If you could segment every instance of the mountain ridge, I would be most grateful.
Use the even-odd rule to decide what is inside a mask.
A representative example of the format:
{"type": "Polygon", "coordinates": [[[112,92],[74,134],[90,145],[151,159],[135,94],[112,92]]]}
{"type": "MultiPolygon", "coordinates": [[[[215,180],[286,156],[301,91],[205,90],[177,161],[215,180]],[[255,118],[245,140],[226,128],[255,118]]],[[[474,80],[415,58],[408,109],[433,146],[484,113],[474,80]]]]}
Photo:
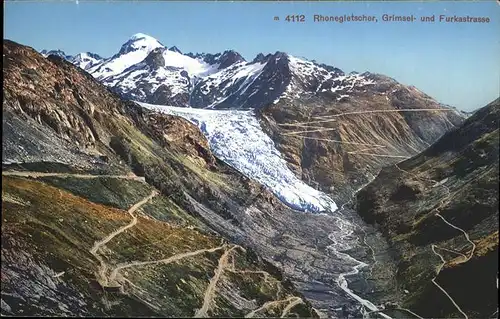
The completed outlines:
{"type": "Polygon", "coordinates": [[[455,317],[466,315],[473,318],[491,318],[498,309],[498,197],[500,100],[498,98],[476,112],[458,127],[449,131],[423,152],[409,159],[383,169],[376,178],[356,195],[355,204],[358,212],[369,223],[376,223],[396,252],[395,259],[399,259],[397,281],[401,288],[409,291],[403,303],[423,317],[455,317]]]}
{"type": "MultiPolygon", "coordinates": [[[[169,48],[156,39],[143,33],[138,33],[129,38],[115,55],[87,68],[92,75],[119,94],[128,99],[135,99],[141,102],[164,105],[210,108],[260,108],[275,102],[278,98],[288,95],[292,90],[296,94],[323,94],[327,92],[334,93],[327,96],[341,100],[347,96],[347,88],[364,84],[360,79],[370,72],[359,73],[355,72],[345,73],[339,68],[311,60],[298,58],[281,51],[265,54],[259,53],[249,62],[236,51],[231,49],[218,53],[191,53],[183,54],[175,45],[169,48]],[[169,51],[194,60],[189,65],[200,63],[212,70],[207,72],[200,70],[191,72],[181,63],[173,62],[174,65],[185,69],[167,74],[162,70],[141,70],[142,78],[137,88],[133,86],[134,74],[130,78],[125,74],[128,68],[143,62],[152,51],[158,48],[164,48],[169,51]],[[250,69],[258,70],[256,63],[267,63],[271,64],[263,74],[242,74],[250,69]],[[214,82],[216,74],[236,65],[240,65],[233,73],[220,73],[220,79],[214,82]],[[187,83],[174,81],[182,77],[181,71],[187,71],[190,79],[187,83]],[[236,81],[243,76],[248,80],[256,82],[246,88],[238,85],[249,84],[243,81],[236,81]],[[278,93],[262,90],[263,86],[271,88],[278,93]],[[279,60],[283,58],[289,61],[288,66],[279,60]],[[127,53],[135,53],[136,57],[126,57],[127,53]],[[116,64],[124,64],[115,70],[111,71],[116,64]],[[281,78],[281,85],[273,77],[281,78]],[[226,85],[228,81],[232,81],[230,88],[226,85]],[[229,91],[221,94],[216,91],[229,91]],[[254,79],[260,75],[263,79],[254,79]],[[125,58],[130,61],[124,63],[125,58]],[[290,66],[294,68],[290,73],[290,66]]],[[[165,68],[173,63],[166,63],[165,68]]],[[[198,68],[204,68],[201,64],[198,68]]]]}

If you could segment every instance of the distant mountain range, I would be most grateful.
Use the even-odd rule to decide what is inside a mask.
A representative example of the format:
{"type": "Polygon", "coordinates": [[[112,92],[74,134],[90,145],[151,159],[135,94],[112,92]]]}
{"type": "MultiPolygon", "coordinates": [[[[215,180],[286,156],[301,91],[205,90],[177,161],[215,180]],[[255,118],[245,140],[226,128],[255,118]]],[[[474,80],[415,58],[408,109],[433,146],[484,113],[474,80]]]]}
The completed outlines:
{"type": "Polygon", "coordinates": [[[48,51],[43,49],[40,53],[47,58],[50,55],[55,55],[63,58],[69,61],[82,69],[87,70],[93,66],[98,64],[104,60],[102,57],[97,54],[86,52],[80,53],[74,56],[68,55],[64,52],[60,50],[52,50],[48,51]]]}
{"type": "Polygon", "coordinates": [[[230,50],[215,54],[203,53],[190,53],[184,54],[175,46],[167,47],[155,38],[138,32],[125,42],[117,53],[109,58],[103,58],[96,54],[87,52],[72,56],[66,54],[62,51],[41,51],[44,56],[52,54],[62,57],[83,69],[124,98],[147,103],[177,106],[220,109],[227,108],[250,108],[259,109],[267,105],[275,103],[284,98],[307,98],[316,97],[340,101],[362,92],[378,90],[377,85],[381,83],[369,72],[361,74],[355,73],[346,74],[338,68],[296,57],[283,52],[265,55],[260,53],[251,61],[247,61],[237,52],[230,50]]]}

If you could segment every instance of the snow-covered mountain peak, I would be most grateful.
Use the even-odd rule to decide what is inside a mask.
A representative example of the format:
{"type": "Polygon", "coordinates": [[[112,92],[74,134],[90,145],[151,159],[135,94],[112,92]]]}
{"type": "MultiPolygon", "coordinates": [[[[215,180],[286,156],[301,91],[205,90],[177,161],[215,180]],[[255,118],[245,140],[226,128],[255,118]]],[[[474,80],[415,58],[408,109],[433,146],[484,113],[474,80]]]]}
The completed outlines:
{"type": "MultiPolygon", "coordinates": [[[[107,77],[101,80],[104,84],[113,88],[126,98],[141,101],[147,100],[149,98],[156,102],[167,101],[170,103],[180,103],[184,105],[189,101],[188,95],[198,80],[211,74],[218,71],[219,64],[211,64],[207,63],[201,58],[195,58],[167,48],[162,46],[154,49],[140,62],[132,65],[121,72],[107,77]]],[[[134,52],[128,55],[137,54],[134,52]]]]}
{"type": "Polygon", "coordinates": [[[290,81],[284,93],[281,97],[296,98],[307,95],[327,94],[339,100],[349,97],[353,91],[362,89],[364,86],[373,84],[375,82],[363,74],[356,73],[347,75],[341,70],[332,66],[321,64],[298,57],[287,55],[288,59],[288,65],[290,73],[290,81]]]}
{"type": "Polygon", "coordinates": [[[178,48],[175,46],[168,48],[169,52],[170,51],[176,52],[182,54],[182,51],[178,48]]]}
{"type": "Polygon", "coordinates": [[[157,48],[164,48],[164,46],[156,39],[148,35],[141,33],[137,33],[130,38],[125,44],[123,44],[119,52],[112,57],[103,61],[100,63],[92,67],[88,70],[96,79],[101,80],[120,74],[130,67],[143,61],[148,55],[152,51],[157,48]]]}
{"type": "Polygon", "coordinates": [[[165,67],[172,67],[181,68],[191,75],[196,75],[204,73],[211,68],[209,64],[199,59],[195,59],[188,56],[175,51],[165,50],[162,53],[165,63],[165,67]]]}
{"type": "Polygon", "coordinates": [[[154,38],[146,34],[142,33],[137,33],[133,35],[129,38],[129,40],[133,40],[133,41],[141,39],[148,38],[154,39],[154,38]]]}
{"type": "Polygon", "coordinates": [[[43,50],[39,52],[45,57],[47,57],[50,55],[55,55],[68,60],[72,58],[72,56],[71,55],[67,55],[65,52],[59,49],[55,50],[43,50]]]}
{"type": "Polygon", "coordinates": [[[306,59],[300,58],[294,56],[288,55],[288,59],[290,67],[290,69],[294,74],[299,75],[312,75],[316,73],[325,74],[333,72],[337,75],[344,75],[344,72],[342,70],[310,61],[306,59]]]}
{"type": "Polygon", "coordinates": [[[70,61],[71,62],[77,66],[85,70],[86,70],[99,63],[104,59],[97,54],[96,54],[89,52],[83,52],[74,56],[70,61]]]}
{"type": "Polygon", "coordinates": [[[165,47],[156,39],[148,35],[141,33],[137,33],[132,36],[125,44],[123,44],[118,54],[126,54],[133,51],[140,50],[150,52],[154,49],[160,47],[165,47]]]}
{"type": "Polygon", "coordinates": [[[172,71],[177,69],[186,71],[189,75],[196,75],[204,73],[211,67],[201,59],[197,59],[183,54],[175,50],[168,49],[165,47],[157,47],[150,52],[145,59],[131,69],[126,69],[125,72],[132,70],[144,69],[146,66],[150,71],[154,71],[160,68],[166,68],[172,71]]]}

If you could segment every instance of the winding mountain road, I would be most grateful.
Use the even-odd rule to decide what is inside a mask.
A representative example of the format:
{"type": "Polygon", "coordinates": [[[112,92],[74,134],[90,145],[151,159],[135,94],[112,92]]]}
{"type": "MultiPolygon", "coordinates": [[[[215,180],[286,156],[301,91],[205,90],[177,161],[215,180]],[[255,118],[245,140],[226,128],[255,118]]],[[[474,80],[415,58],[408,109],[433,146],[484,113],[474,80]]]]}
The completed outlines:
{"type": "Polygon", "coordinates": [[[253,318],[257,313],[267,309],[283,303],[288,303],[288,304],[284,309],[281,315],[281,318],[285,317],[289,312],[292,308],[298,304],[303,303],[303,301],[300,297],[292,296],[285,299],[281,300],[270,301],[265,303],[260,307],[252,311],[246,315],[245,314],[245,318],[253,318]]]}
{"type": "Polygon", "coordinates": [[[272,281],[269,279],[272,278],[277,287],[278,290],[276,294],[278,298],[281,292],[281,286],[279,281],[271,276],[268,272],[264,271],[260,271],[242,270],[237,270],[228,268],[227,271],[234,273],[241,274],[250,274],[248,273],[256,274],[260,274],[264,276],[263,281],[264,279],[264,282],[271,286],[272,286],[272,281]]]}
{"type": "Polygon", "coordinates": [[[434,254],[439,257],[442,263],[437,268],[435,277],[431,281],[436,287],[442,291],[445,295],[452,303],[459,312],[463,315],[465,319],[469,319],[467,315],[459,306],[446,290],[437,283],[436,280],[439,274],[443,268],[447,263],[444,257],[436,251],[436,248],[458,254],[464,257],[463,259],[457,262],[457,264],[461,264],[467,262],[472,258],[475,251],[476,246],[474,242],[470,238],[467,232],[451,223],[439,214],[440,209],[448,203],[451,196],[451,193],[449,189],[445,184],[448,178],[444,179],[443,181],[439,182],[427,177],[422,178],[418,176],[400,168],[397,164],[395,164],[396,168],[401,171],[412,176],[416,179],[425,179],[434,183],[432,187],[440,186],[444,189],[446,194],[444,199],[443,199],[438,207],[433,209],[433,211],[437,211],[434,215],[440,218],[449,226],[463,233],[467,241],[471,244],[472,248],[468,257],[465,254],[444,248],[441,248],[433,244],[431,245],[431,249],[434,254]]]}
{"type": "MultiPolygon", "coordinates": [[[[436,281],[437,277],[447,262],[442,255],[436,252],[435,248],[440,248],[433,244],[431,248],[434,254],[438,256],[442,260],[442,264],[437,268],[436,275],[431,281],[434,285],[444,293],[457,309],[464,317],[465,319],[469,319],[467,315],[458,305],[445,289],[439,285],[436,281]]],[[[472,247],[470,254],[460,261],[456,263],[459,264],[467,262],[472,258],[474,253],[476,246],[470,239],[468,234],[462,229],[452,224],[446,220],[443,216],[438,213],[434,214],[441,218],[447,225],[462,232],[469,243],[471,243],[472,247]]],[[[463,256],[465,255],[459,253],[463,256]]]]}
{"type": "MultiPolygon", "coordinates": [[[[309,113],[307,121],[292,123],[279,123],[278,126],[287,127],[295,127],[307,130],[286,132],[280,134],[284,136],[295,136],[303,134],[318,132],[333,131],[338,130],[337,128],[318,126],[318,124],[338,121],[336,118],[344,116],[367,114],[413,112],[456,112],[456,110],[443,108],[437,109],[429,109],[423,108],[421,109],[397,109],[375,110],[370,110],[347,112],[337,114],[312,117],[313,121],[311,121],[311,117],[309,113]]],[[[298,137],[344,144],[372,146],[374,148],[359,151],[347,152],[349,154],[379,157],[398,158],[410,158],[410,156],[399,155],[381,154],[367,153],[366,151],[386,147],[381,145],[361,143],[345,142],[337,140],[332,140],[306,136],[298,136],[298,137]]],[[[418,153],[421,152],[409,144],[406,145],[418,153]]]]}
{"type": "Polygon", "coordinates": [[[445,289],[440,286],[436,281],[437,277],[444,266],[447,262],[442,255],[441,255],[435,251],[436,246],[432,243],[431,248],[434,254],[435,254],[441,259],[442,263],[438,268],[436,272],[436,275],[431,281],[434,285],[444,293],[456,308],[466,319],[468,319],[468,318],[467,314],[463,311],[445,289]]]}
{"type": "Polygon", "coordinates": [[[457,111],[453,109],[445,109],[443,108],[439,109],[397,109],[375,110],[370,110],[360,111],[348,112],[331,115],[313,117],[316,121],[297,123],[294,124],[314,124],[335,121],[335,117],[339,117],[349,115],[371,114],[378,113],[411,112],[432,112],[436,111],[455,112],[457,111]]]}
{"type": "Polygon", "coordinates": [[[213,277],[212,277],[208,286],[205,292],[204,297],[203,304],[201,308],[197,310],[194,317],[207,317],[207,312],[214,297],[216,289],[217,282],[218,282],[224,270],[228,265],[228,259],[229,255],[234,249],[238,248],[244,250],[241,246],[236,245],[228,249],[227,249],[219,259],[218,266],[213,277]]]}
{"type": "Polygon", "coordinates": [[[132,221],[128,225],[123,226],[111,233],[107,236],[99,241],[95,242],[93,246],[90,250],[90,252],[100,263],[100,265],[97,273],[99,277],[105,285],[109,282],[106,277],[107,265],[104,261],[102,257],[97,253],[99,249],[110,241],[116,236],[137,224],[137,217],[133,213],[142,206],[158,194],[158,191],[154,190],[151,194],[135,204],[128,210],[128,214],[132,217],[132,221]]]}
{"type": "Polygon", "coordinates": [[[61,173],[34,172],[32,171],[2,171],[2,175],[5,176],[29,177],[33,178],[54,177],[71,178],[69,177],[76,178],[86,179],[109,178],[114,178],[130,180],[134,180],[138,181],[145,182],[145,178],[133,174],[125,175],[101,175],[83,174],[61,173]]]}
{"type": "Polygon", "coordinates": [[[441,218],[446,224],[455,229],[458,230],[464,234],[464,236],[469,243],[471,244],[472,248],[469,256],[466,257],[466,259],[459,263],[464,263],[470,260],[472,257],[475,251],[476,246],[474,242],[470,240],[470,238],[467,232],[466,232],[462,229],[452,224],[448,221],[441,215],[438,213],[435,214],[435,215],[441,218]]]}
{"type": "Polygon", "coordinates": [[[109,279],[109,282],[113,282],[115,281],[120,270],[133,267],[138,267],[162,263],[167,264],[186,258],[198,255],[207,252],[211,253],[225,248],[225,245],[222,246],[211,248],[202,249],[194,251],[177,254],[173,256],[166,258],[157,260],[149,261],[134,261],[134,262],[118,264],[111,272],[109,279]]]}
{"type": "Polygon", "coordinates": [[[289,313],[292,308],[299,304],[303,303],[303,301],[301,298],[297,297],[291,297],[290,300],[289,304],[284,308],[280,317],[280,318],[284,318],[289,313]]]}

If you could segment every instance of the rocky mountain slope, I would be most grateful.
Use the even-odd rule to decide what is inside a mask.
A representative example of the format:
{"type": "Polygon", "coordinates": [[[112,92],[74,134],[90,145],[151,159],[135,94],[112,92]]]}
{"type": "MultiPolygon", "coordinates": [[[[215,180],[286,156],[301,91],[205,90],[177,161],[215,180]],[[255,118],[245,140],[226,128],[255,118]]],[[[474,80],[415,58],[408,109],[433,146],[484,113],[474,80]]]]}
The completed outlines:
{"type": "MultiPolygon", "coordinates": [[[[259,186],[238,174],[213,157],[202,134],[192,125],[180,118],[145,113],[137,105],[124,103],[85,72],[56,56],[46,59],[34,50],[9,41],[4,41],[3,161],[2,214],[2,315],[59,315],[110,316],[148,315],[153,316],[317,316],[309,302],[277,268],[259,257],[249,245],[241,246],[230,238],[221,237],[205,223],[198,210],[212,211],[220,218],[230,218],[226,206],[230,197],[242,205],[259,205],[250,200],[248,190],[259,186]]],[[[260,205],[277,200],[263,189],[260,205]]]]}
{"type": "Polygon", "coordinates": [[[346,203],[354,192],[375,177],[381,168],[417,154],[429,146],[443,134],[461,123],[465,117],[462,113],[441,104],[416,88],[403,85],[385,76],[367,73],[363,74],[364,83],[369,83],[362,88],[349,90],[349,94],[338,100],[328,96],[316,95],[305,97],[285,97],[275,104],[268,105],[259,111],[262,129],[274,140],[277,149],[283,154],[291,170],[310,185],[327,193],[339,204],[346,203]]]}
{"type": "Polygon", "coordinates": [[[193,228],[192,218],[180,209],[176,210],[166,196],[156,197],[142,206],[140,212],[136,212],[137,223],[93,252],[97,242],[111,233],[130,223],[132,219],[125,211],[150,193],[152,187],[140,182],[121,182],[116,178],[98,178],[96,183],[69,176],[45,178],[41,181],[7,176],[3,176],[2,231],[2,315],[75,316],[191,316],[203,313],[212,316],[244,316],[270,301],[282,301],[273,308],[258,310],[258,315],[272,316],[293,313],[310,316],[310,307],[298,296],[293,298],[300,301],[288,312],[284,312],[295,292],[291,285],[282,282],[278,271],[239,246],[224,243],[218,238],[193,228]],[[208,290],[212,285],[217,285],[217,289],[208,290]]]}
{"type": "Polygon", "coordinates": [[[375,180],[357,194],[357,210],[366,221],[377,224],[397,251],[395,258],[399,260],[397,280],[400,287],[408,291],[404,304],[422,317],[453,317],[490,318],[498,315],[498,206],[499,192],[498,188],[500,99],[499,98],[476,112],[459,127],[447,133],[424,152],[410,159],[383,169],[375,180]]]}
{"type": "Polygon", "coordinates": [[[2,249],[2,314],[47,315],[118,315],[149,314],[155,316],[316,316],[321,313],[337,316],[343,313],[358,316],[363,312],[377,310],[377,303],[399,300],[401,296],[393,280],[394,275],[386,244],[350,210],[343,210],[340,216],[300,213],[285,205],[266,188],[238,172],[213,155],[205,138],[198,128],[184,119],[147,110],[132,102],[125,102],[86,72],[57,56],[44,57],[31,48],[4,40],[3,162],[2,249]],[[377,257],[386,261],[373,278],[367,266],[370,262],[370,247],[376,247],[383,252],[377,257]]]}

